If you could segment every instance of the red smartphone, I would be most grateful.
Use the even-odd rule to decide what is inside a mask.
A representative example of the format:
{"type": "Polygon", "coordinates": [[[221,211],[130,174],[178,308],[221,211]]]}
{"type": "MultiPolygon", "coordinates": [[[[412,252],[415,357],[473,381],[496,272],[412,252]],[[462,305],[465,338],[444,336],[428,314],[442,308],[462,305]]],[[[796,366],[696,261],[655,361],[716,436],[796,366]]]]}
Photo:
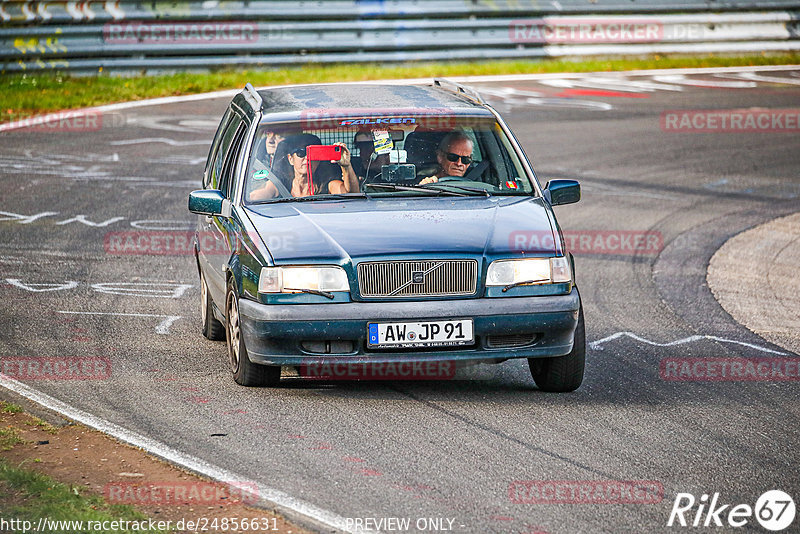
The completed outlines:
{"type": "Polygon", "coordinates": [[[337,161],[341,159],[342,151],[341,146],[333,145],[309,145],[306,147],[307,153],[307,159],[310,161],[337,161]]]}
{"type": "MultiPolygon", "coordinates": [[[[342,147],[335,145],[309,145],[306,147],[307,159],[309,161],[337,161],[341,159],[342,151],[342,147]]],[[[312,167],[309,165],[308,170],[307,178],[309,190],[313,193],[314,189],[313,188],[312,167]]]]}

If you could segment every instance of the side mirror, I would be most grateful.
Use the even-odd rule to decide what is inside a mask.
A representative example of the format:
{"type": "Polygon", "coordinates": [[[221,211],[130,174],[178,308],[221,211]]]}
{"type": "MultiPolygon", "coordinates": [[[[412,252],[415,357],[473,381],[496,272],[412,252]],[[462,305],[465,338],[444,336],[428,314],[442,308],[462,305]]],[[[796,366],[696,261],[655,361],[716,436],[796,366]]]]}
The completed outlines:
{"type": "Polygon", "coordinates": [[[203,215],[213,216],[226,215],[223,213],[225,205],[225,198],[220,190],[197,190],[190,193],[188,201],[188,208],[190,212],[203,215]]]}
{"type": "Polygon", "coordinates": [[[574,180],[558,179],[554,179],[547,183],[544,191],[544,195],[551,205],[561,205],[574,203],[579,201],[581,197],[580,183],[574,180]]]}

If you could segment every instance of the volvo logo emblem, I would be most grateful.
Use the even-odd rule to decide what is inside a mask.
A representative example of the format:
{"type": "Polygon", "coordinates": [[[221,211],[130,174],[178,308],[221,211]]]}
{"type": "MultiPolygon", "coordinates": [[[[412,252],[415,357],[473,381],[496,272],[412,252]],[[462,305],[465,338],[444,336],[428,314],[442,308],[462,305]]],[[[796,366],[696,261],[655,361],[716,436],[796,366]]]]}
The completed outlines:
{"type": "Polygon", "coordinates": [[[430,273],[434,271],[443,265],[445,265],[445,261],[440,261],[435,263],[425,271],[412,271],[410,279],[393,290],[388,296],[395,296],[408,287],[413,284],[421,284],[425,282],[425,277],[430,273]]]}

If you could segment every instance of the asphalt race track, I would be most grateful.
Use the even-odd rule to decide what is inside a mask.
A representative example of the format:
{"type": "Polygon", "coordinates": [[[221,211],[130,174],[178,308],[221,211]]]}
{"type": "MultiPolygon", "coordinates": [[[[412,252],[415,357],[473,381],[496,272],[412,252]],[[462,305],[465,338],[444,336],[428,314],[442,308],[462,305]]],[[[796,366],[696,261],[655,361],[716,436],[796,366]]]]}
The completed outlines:
{"type": "MultiPolygon", "coordinates": [[[[193,229],[194,217],[186,211],[187,192],[198,187],[207,149],[229,97],[132,108],[105,113],[89,126],[35,127],[0,133],[0,357],[92,357],[110,365],[110,374],[93,380],[21,380],[28,385],[74,407],[328,512],[328,522],[354,526],[356,518],[411,518],[411,531],[480,533],[673,532],[691,529],[666,525],[677,493],[719,495],[720,504],[754,504],[762,492],[779,489],[800,498],[800,393],[797,380],[672,380],[661,366],[675,358],[774,358],[785,352],[738,325],[715,301],[704,280],[709,257],[730,237],[752,226],[800,210],[800,138],[796,121],[800,102],[800,68],[793,69],[674,75],[555,76],[538,80],[478,82],[521,140],[542,184],[552,178],[580,179],[584,198],[578,204],[556,208],[562,228],[575,240],[577,280],[583,297],[589,345],[585,383],[573,394],[548,394],[536,390],[524,360],[473,367],[443,381],[322,382],[289,377],[278,390],[237,387],[228,372],[224,344],[205,340],[200,333],[198,276],[191,256],[142,254],[114,249],[112,238],[119,233],[193,229]],[[588,481],[646,481],[664,493],[647,502],[532,503],[517,481],[588,481]],[[668,117],[677,110],[751,110],[761,108],[794,112],[794,130],[781,120],[752,128],[698,133],[668,117]],[[634,251],[635,236],[656,236],[634,251]]],[[[766,532],[752,517],[746,527],[713,530],[766,532]]]]}

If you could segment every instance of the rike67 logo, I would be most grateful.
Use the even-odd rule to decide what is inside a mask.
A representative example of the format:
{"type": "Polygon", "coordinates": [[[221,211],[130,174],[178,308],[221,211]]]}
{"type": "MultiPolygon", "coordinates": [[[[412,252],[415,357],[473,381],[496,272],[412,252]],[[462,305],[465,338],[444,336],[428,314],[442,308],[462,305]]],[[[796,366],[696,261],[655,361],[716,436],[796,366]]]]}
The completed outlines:
{"type": "Polygon", "coordinates": [[[762,494],[756,501],[754,507],[747,504],[723,504],[720,500],[720,493],[714,493],[709,500],[709,494],[703,494],[698,500],[691,493],[677,493],[667,524],[668,527],[677,526],[688,527],[717,527],[728,526],[736,528],[745,526],[752,522],[753,518],[765,529],[772,531],[783,531],[793,524],[796,514],[796,506],[791,496],[780,490],[771,490],[762,494]]]}

